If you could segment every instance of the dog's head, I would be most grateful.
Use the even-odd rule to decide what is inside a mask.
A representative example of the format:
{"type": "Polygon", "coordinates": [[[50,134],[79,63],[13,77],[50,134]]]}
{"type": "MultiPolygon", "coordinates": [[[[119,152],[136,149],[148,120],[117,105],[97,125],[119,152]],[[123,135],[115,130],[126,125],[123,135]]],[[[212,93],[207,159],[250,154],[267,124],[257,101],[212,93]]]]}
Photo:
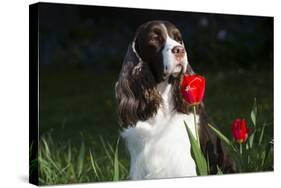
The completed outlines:
{"type": "Polygon", "coordinates": [[[147,63],[151,70],[157,82],[160,82],[172,76],[176,77],[181,73],[186,72],[188,64],[187,56],[187,52],[183,41],[182,36],[178,28],[171,23],[167,21],[151,21],[144,24],[139,27],[136,33],[134,42],[132,43],[132,47],[142,61],[147,63]]]}
{"type": "Polygon", "coordinates": [[[189,110],[189,108],[180,95],[178,91],[181,77],[184,73],[193,74],[193,70],[189,65],[187,58],[187,52],[180,31],[171,23],[167,21],[151,21],[141,25],[136,32],[133,41],[129,46],[128,50],[123,63],[118,82],[116,84],[116,94],[118,105],[118,111],[124,126],[133,125],[139,120],[145,120],[155,115],[162,102],[162,97],[156,87],[161,82],[167,81],[173,85],[173,95],[175,110],[185,113],[189,110]]]}

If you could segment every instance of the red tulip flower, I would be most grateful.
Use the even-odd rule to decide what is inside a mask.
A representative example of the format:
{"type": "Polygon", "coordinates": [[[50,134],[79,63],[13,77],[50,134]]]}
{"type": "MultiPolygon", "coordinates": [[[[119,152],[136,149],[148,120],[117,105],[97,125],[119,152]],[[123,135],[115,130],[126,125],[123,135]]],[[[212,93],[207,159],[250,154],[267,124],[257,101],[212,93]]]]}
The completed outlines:
{"type": "Polygon", "coordinates": [[[192,105],[195,105],[200,104],[203,99],[204,95],[205,87],[205,78],[201,76],[197,75],[184,75],[182,83],[180,88],[182,95],[186,102],[187,102],[192,105]]]}
{"type": "Polygon", "coordinates": [[[240,120],[242,119],[237,119],[233,122],[232,127],[232,134],[235,140],[236,141],[241,144],[242,143],[246,142],[247,138],[248,138],[248,134],[249,130],[246,125],[246,120],[244,119],[240,120]]]}

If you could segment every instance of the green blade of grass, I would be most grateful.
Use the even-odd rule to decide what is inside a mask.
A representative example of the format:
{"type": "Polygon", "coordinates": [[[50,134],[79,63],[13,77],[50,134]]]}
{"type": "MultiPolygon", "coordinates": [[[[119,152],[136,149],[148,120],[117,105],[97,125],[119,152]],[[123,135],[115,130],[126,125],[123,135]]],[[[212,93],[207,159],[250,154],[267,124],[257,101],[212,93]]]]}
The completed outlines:
{"type": "Polygon", "coordinates": [[[46,159],[50,165],[51,164],[61,175],[62,173],[62,172],[60,168],[52,158],[51,154],[47,141],[44,139],[42,139],[43,144],[44,146],[43,153],[42,153],[46,158],[46,159]]]}
{"type": "Polygon", "coordinates": [[[91,165],[94,171],[94,174],[98,181],[100,181],[100,177],[97,170],[96,165],[93,158],[91,151],[89,152],[90,156],[91,165]]]}
{"type": "Polygon", "coordinates": [[[104,141],[102,137],[100,137],[101,142],[105,152],[108,159],[110,160],[111,164],[114,164],[113,158],[110,153],[110,152],[107,147],[105,142],[104,141]]]}
{"type": "Polygon", "coordinates": [[[265,154],[262,159],[261,166],[262,168],[264,164],[271,151],[272,149],[273,151],[273,147],[271,143],[267,144],[267,145],[265,149],[265,154]]]}
{"type": "Polygon", "coordinates": [[[71,163],[68,163],[64,168],[63,167],[61,171],[62,171],[64,174],[66,170],[70,167],[71,163]]]}
{"type": "Polygon", "coordinates": [[[119,139],[120,138],[118,138],[115,151],[114,158],[114,172],[113,181],[118,181],[119,179],[119,164],[118,153],[119,139]]]}
{"type": "Polygon", "coordinates": [[[72,145],[69,145],[68,150],[67,159],[68,163],[71,163],[72,153],[71,149],[72,151],[71,146],[72,145]]]}
{"type": "Polygon", "coordinates": [[[223,173],[221,169],[220,170],[219,166],[217,166],[217,175],[222,175],[223,173]]]}
{"type": "Polygon", "coordinates": [[[49,156],[50,156],[50,150],[48,146],[48,144],[45,138],[42,138],[43,147],[44,153],[45,154],[49,156]]]}
{"type": "Polygon", "coordinates": [[[82,177],[81,176],[83,169],[84,163],[85,149],[85,145],[83,141],[81,144],[81,146],[78,158],[78,167],[77,165],[78,169],[78,177],[82,177]]]}

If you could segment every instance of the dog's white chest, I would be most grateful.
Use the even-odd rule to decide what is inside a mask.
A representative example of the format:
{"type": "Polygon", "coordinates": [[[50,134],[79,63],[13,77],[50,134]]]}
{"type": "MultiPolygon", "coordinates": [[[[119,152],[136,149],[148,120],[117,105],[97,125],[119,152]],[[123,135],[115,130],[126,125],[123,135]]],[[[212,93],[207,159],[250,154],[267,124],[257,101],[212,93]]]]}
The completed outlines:
{"type": "MultiPolygon", "coordinates": [[[[131,157],[130,172],[130,179],[141,179],[164,178],[190,176],[196,176],[196,166],[190,152],[190,143],[184,124],[184,120],[195,135],[194,119],[193,114],[172,113],[166,114],[160,111],[155,117],[146,121],[139,121],[135,127],[126,129],[123,131],[122,136],[125,140],[131,157]]],[[[196,121],[198,124],[198,116],[196,121]]]]}

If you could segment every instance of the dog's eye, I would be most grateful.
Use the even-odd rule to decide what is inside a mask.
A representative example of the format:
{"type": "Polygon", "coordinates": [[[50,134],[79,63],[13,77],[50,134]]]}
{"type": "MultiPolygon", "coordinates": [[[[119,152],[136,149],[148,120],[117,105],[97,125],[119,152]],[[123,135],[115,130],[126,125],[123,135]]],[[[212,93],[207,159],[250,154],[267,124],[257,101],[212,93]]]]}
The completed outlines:
{"type": "Polygon", "coordinates": [[[181,38],[182,37],[175,37],[175,40],[181,44],[183,44],[183,42],[181,38]]]}
{"type": "Polygon", "coordinates": [[[183,43],[182,40],[182,38],[179,32],[173,32],[172,34],[172,38],[181,44],[183,43]]]}
{"type": "Polygon", "coordinates": [[[155,41],[162,42],[162,37],[161,39],[160,35],[154,34],[149,37],[149,38],[151,41],[155,41]]]}

